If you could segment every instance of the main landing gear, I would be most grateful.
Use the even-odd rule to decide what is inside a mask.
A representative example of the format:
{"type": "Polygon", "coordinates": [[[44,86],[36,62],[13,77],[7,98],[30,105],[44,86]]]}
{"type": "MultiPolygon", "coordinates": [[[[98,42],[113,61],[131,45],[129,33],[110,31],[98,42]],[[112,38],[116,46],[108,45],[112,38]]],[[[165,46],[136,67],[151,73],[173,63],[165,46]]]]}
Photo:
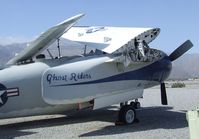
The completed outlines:
{"type": "Polygon", "coordinates": [[[131,102],[129,106],[127,102],[123,103],[120,104],[120,108],[121,107],[118,115],[118,119],[115,124],[118,125],[131,124],[135,122],[138,123],[136,122],[140,122],[139,121],[136,116],[136,110],[134,109],[139,109],[140,107],[140,101],[139,103],[136,99],[135,102],[131,102]]]}
{"type": "Polygon", "coordinates": [[[141,107],[140,101],[139,103],[137,98],[136,100],[135,98],[135,103],[134,101],[130,102],[130,105],[134,107],[136,109],[140,109],[141,107]]]}

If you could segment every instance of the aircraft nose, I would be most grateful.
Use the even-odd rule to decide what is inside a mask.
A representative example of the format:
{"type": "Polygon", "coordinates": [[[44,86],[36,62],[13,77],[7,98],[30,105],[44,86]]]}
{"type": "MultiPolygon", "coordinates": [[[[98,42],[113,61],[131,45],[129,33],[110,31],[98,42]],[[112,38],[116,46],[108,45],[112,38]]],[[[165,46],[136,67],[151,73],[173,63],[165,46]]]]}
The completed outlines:
{"type": "Polygon", "coordinates": [[[166,55],[161,61],[162,76],[161,81],[162,82],[166,80],[169,76],[171,72],[172,68],[172,63],[168,56],[166,55]]]}

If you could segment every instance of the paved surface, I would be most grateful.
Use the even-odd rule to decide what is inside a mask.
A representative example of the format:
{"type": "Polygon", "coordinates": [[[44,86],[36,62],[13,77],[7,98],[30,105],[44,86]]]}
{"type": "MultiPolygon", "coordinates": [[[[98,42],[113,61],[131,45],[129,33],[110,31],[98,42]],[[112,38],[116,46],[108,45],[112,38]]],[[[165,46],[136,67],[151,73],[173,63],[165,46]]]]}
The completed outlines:
{"type": "Polygon", "coordinates": [[[58,138],[56,139],[68,138],[117,138],[156,139],[164,138],[173,139],[189,139],[189,132],[185,114],[187,110],[191,110],[196,108],[199,104],[199,82],[186,82],[187,85],[186,88],[178,89],[167,88],[169,106],[162,106],[160,103],[160,93],[159,87],[157,87],[145,90],[144,99],[139,99],[143,107],[142,109],[137,111],[137,115],[140,121],[140,122],[132,125],[124,126],[115,126],[114,122],[117,116],[117,107],[113,106],[109,108],[93,111],[84,111],[76,113],[70,114],[69,116],[63,115],[54,115],[38,116],[22,118],[8,119],[0,120],[0,139],[5,138],[28,138],[32,139],[39,138],[58,138]]]}

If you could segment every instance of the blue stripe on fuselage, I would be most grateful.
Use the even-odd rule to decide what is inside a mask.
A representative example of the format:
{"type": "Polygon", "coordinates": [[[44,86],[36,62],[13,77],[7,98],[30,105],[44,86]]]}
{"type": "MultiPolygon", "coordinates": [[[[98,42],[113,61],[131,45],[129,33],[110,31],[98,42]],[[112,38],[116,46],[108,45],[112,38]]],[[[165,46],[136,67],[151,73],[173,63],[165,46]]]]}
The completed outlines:
{"type": "Polygon", "coordinates": [[[170,61],[168,56],[165,56],[165,57],[149,65],[144,67],[137,70],[127,72],[123,73],[108,77],[105,78],[92,81],[83,82],[70,84],[53,85],[50,87],[58,86],[62,86],[77,85],[94,84],[99,83],[112,82],[116,81],[131,80],[144,80],[153,81],[162,82],[167,79],[170,73],[172,66],[171,61],[170,61]]]}

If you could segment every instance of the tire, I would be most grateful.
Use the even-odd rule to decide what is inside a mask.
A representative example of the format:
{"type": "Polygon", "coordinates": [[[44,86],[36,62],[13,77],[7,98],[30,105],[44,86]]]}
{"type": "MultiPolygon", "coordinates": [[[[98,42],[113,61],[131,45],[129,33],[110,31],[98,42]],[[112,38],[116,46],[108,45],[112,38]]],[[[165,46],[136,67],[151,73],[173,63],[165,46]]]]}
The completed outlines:
{"type": "Polygon", "coordinates": [[[133,107],[131,106],[124,106],[120,109],[119,116],[119,121],[120,121],[126,124],[131,124],[135,121],[136,117],[136,113],[133,107]]]}

